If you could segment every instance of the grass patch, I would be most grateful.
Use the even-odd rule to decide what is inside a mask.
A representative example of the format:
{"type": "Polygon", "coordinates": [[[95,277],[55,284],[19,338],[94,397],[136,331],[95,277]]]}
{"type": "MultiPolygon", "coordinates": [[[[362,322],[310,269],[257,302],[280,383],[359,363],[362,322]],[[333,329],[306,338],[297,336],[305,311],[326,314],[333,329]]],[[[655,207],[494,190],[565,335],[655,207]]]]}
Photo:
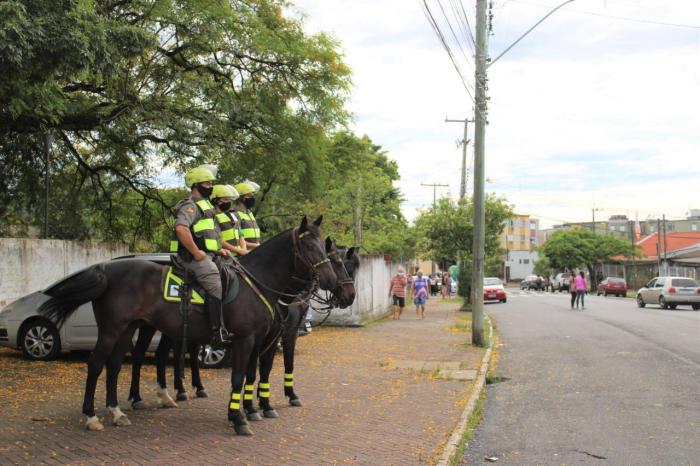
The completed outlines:
{"type": "Polygon", "coordinates": [[[484,403],[486,399],[486,390],[483,388],[476,403],[474,410],[469,418],[465,432],[463,434],[455,453],[450,459],[448,463],[451,466],[457,466],[461,464],[464,456],[464,453],[469,443],[472,439],[476,428],[481,421],[483,415],[484,403]]]}

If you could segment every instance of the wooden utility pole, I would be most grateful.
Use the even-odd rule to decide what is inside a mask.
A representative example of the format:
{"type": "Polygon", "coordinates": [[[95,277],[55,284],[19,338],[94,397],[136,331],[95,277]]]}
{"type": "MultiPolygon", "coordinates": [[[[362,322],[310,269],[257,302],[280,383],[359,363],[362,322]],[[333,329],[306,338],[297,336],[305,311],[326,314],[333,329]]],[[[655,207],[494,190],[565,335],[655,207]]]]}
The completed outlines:
{"type": "Polygon", "coordinates": [[[467,147],[469,142],[468,135],[468,123],[474,123],[475,120],[469,120],[467,117],[463,120],[454,119],[450,119],[446,118],[444,122],[456,122],[464,124],[464,133],[463,138],[460,142],[462,146],[462,162],[461,171],[460,194],[460,199],[464,199],[466,197],[467,181],[466,171],[467,153],[467,147]]]}

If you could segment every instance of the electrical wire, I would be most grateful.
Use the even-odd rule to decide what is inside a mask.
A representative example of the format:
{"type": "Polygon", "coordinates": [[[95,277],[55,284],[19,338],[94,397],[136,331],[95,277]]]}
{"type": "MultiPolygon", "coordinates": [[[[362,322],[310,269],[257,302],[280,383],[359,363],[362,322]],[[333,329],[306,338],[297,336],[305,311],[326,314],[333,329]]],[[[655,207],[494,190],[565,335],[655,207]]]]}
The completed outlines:
{"type": "MultiPolygon", "coordinates": [[[[694,25],[675,23],[657,21],[614,15],[610,15],[601,13],[571,9],[563,9],[563,11],[600,17],[610,19],[632,22],[680,28],[693,29],[700,29],[700,25],[694,25]]],[[[510,0],[511,2],[543,8],[551,8],[551,5],[540,4],[523,0],[510,0]]]]}

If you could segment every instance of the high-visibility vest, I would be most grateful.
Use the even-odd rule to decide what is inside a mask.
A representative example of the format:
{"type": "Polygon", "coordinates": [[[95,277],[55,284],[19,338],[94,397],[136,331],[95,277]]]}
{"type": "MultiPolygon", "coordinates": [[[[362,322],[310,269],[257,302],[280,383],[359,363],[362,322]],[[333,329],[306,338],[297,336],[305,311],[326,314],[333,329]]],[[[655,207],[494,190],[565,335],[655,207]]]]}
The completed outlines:
{"type": "Polygon", "coordinates": [[[239,231],[234,222],[232,218],[230,213],[225,212],[221,212],[216,214],[216,218],[221,230],[221,239],[230,243],[233,241],[237,243],[239,238],[239,231]]]}
{"type": "MultiPolygon", "coordinates": [[[[195,202],[201,214],[201,218],[190,227],[191,232],[196,246],[200,249],[207,252],[218,252],[221,248],[221,235],[215,217],[215,211],[213,206],[208,199],[202,199],[195,202]]],[[[187,250],[179,241],[173,231],[173,238],[170,244],[170,252],[181,254],[187,250]]]]}
{"type": "Polygon", "coordinates": [[[258,224],[251,210],[236,210],[235,213],[240,221],[241,227],[241,234],[245,239],[247,241],[253,243],[260,243],[261,233],[258,224]]]}

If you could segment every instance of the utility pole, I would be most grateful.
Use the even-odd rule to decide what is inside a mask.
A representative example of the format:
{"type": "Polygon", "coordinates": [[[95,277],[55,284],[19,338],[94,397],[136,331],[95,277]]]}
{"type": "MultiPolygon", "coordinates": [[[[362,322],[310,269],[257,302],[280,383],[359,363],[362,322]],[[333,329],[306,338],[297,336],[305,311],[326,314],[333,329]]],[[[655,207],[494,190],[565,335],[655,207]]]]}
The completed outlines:
{"type": "Polygon", "coordinates": [[[600,211],[603,209],[599,208],[592,208],[592,229],[594,236],[596,233],[596,228],[595,213],[596,211],[600,211]]]}
{"type": "Polygon", "coordinates": [[[487,0],[477,0],[476,9],[475,92],[475,125],[474,158],[474,191],[473,195],[474,209],[474,216],[473,220],[474,228],[472,253],[473,257],[472,282],[472,345],[481,346],[485,345],[484,332],[483,277],[484,271],[485,241],[485,135],[487,104],[486,90],[487,84],[487,61],[488,55],[487,32],[487,0]]]}
{"type": "MultiPolygon", "coordinates": [[[[436,196],[437,188],[440,187],[449,187],[449,185],[447,184],[433,183],[425,183],[421,182],[421,186],[432,187],[433,187],[433,212],[436,212],[436,201],[437,197],[436,196]]],[[[431,260],[431,274],[435,274],[435,262],[431,260]]]]}
{"type": "Polygon", "coordinates": [[[666,223],[665,214],[662,215],[663,221],[663,257],[664,271],[664,275],[667,275],[668,266],[667,257],[667,228],[666,223]]]}
{"type": "Polygon", "coordinates": [[[463,138],[461,142],[462,148],[462,164],[461,171],[460,194],[460,199],[465,199],[466,195],[466,187],[467,183],[466,176],[467,148],[469,142],[468,137],[468,123],[474,123],[476,120],[470,120],[466,117],[464,120],[450,119],[446,118],[444,122],[453,122],[464,123],[464,134],[463,138]]]}

